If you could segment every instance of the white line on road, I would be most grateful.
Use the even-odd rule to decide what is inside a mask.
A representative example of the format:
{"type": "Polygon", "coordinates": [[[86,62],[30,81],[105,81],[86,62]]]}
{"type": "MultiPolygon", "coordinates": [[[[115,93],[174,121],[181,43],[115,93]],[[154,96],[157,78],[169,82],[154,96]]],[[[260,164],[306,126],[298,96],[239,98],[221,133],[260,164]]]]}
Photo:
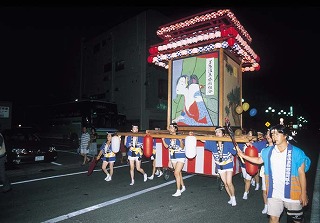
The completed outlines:
{"type": "MultiPolygon", "coordinates": [[[[68,174],[58,175],[47,177],[40,178],[34,179],[23,181],[13,182],[11,183],[12,185],[19,184],[27,183],[32,182],[44,180],[50,179],[63,177],[82,174],[89,172],[87,171],[82,171],[80,172],[70,173],[68,174]]],[[[113,168],[115,169],[120,168],[125,166],[129,166],[127,165],[120,165],[122,166],[117,166],[113,168]]],[[[98,170],[94,170],[94,172],[101,171],[103,170],[100,169],[96,169],[98,170]]],[[[2,186],[1,184],[0,186],[2,186]]]]}
{"type": "Polygon", "coordinates": [[[56,165],[61,166],[62,164],[54,162],[52,162],[50,163],[56,165]]]}
{"type": "MultiPolygon", "coordinates": [[[[78,172],[67,174],[59,175],[47,177],[40,178],[28,180],[22,181],[14,182],[10,183],[13,185],[27,183],[39,181],[44,180],[57,178],[69,176],[83,174],[89,172],[87,171],[80,171],[82,172],[78,172]]],[[[123,165],[122,165],[114,167],[114,169],[115,169],[123,167],[128,166],[127,164],[123,165]]],[[[100,169],[96,169],[98,170],[94,170],[94,172],[101,171],[103,170],[100,169]]],[[[148,162],[150,161],[146,161],[142,163],[148,162]]],[[[3,184],[0,184],[0,186],[3,186],[3,184]]],[[[56,165],[58,165],[57,163],[56,165]]]]}
{"type": "MultiPolygon", "coordinates": [[[[76,211],[70,213],[54,218],[45,221],[42,223],[53,223],[62,221],[91,211],[117,203],[145,193],[164,187],[171,184],[175,183],[175,180],[173,180],[168,182],[149,188],[127,195],[108,201],[89,207],[76,211]]],[[[185,179],[186,179],[194,176],[195,174],[191,175],[189,175],[182,178],[185,179]]]]}

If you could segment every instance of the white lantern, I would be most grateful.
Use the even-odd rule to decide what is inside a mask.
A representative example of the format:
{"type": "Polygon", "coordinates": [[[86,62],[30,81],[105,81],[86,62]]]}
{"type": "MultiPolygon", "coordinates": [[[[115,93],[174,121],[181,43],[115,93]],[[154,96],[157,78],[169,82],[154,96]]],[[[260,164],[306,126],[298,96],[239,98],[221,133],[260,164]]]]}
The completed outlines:
{"type": "Polygon", "coordinates": [[[188,44],[186,39],[183,39],[181,42],[183,46],[188,44]]]}
{"type": "Polygon", "coordinates": [[[181,55],[184,55],[182,56],[187,55],[188,51],[187,53],[187,50],[181,50],[181,55]]]}
{"type": "Polygon", "coordinates": [[[120,137],[118,136],[113,136],[111,140],[111,143],[112,151],[115,153],[119,152],[120,148],[120,137]]]}
{"type": "Polygon", "coordinates": [[[193,54],[197,54],[199,50],[197,49],[199,48],[193,48],[192,51],[193,54]]]}
{"type": "Polygon", "coordinates": [[[197,140],[195,136],[186,136],[185,141],[185,149],[186,157],[190,159],[193,159],[196,155],[196,144],[197,140]]]}
{"type": "Polygon", "coordinates": [[[221,31],[217,30],[215,33],[215,37],[218,38],[222,37],[221,36],[221,31]]]}
{"type": "Polygon", "coordinates": [[[219,49],[220,47],[221,49],[222,44],[221,43],[217,43],[216,42],[215,47],[219,49]]]}

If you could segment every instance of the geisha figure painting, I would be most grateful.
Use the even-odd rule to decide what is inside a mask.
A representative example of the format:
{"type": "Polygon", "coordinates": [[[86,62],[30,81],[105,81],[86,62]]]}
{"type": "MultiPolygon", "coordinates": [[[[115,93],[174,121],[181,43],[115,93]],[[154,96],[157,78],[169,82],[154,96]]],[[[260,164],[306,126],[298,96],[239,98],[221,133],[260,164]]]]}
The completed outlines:
{"type": "Polygon", "coordinates": [[[183,75],[178,78],[176,89],[176,95],[184,95],[184,108],[180,116],[173,120],[175,122],[180,126],[211,126],[213,125],[207,109],[204,103],[202,95],[200,89],[201,86],[199,84],[197,75],[183,75]]]}
{"type": "Polygon", "coordinates": [[[176,123],[180,126],[191,127],[211,127],[218,124],[218,119],[218,69],[217,62],[218,64],[217,53],[213,53],[205,56],[186,58],[174,61],[173,64],[171,86],[172,97],[171,104],[171,121],[176,123]],[[208,69],[208,64],[210,64],[210,69],[208,69]]]}

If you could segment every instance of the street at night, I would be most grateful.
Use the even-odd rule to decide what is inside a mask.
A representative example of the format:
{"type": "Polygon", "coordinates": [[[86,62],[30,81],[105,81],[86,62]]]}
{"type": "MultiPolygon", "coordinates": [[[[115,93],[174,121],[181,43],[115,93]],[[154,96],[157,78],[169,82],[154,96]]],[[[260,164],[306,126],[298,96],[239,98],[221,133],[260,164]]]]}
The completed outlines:
{"type": "MultiPolygon", "coordinates": [[[[0,92],[0,158],[0,190],[0,223],[106,222],[189,223],[199,222],[248,223],[271,222],[282,209],[274,204],[276,197],[289,203],[299,202],[307,205],[304,209],[304,223],[319,223],[320,155],[320,124],[317,103],[318,92],[317,69],[319,46],[316,41],[320,7],[304,2],[273,6],[259,1],[255,4],[243,1],[239,4],[213,1],[209,3],[187,5],[184,1],[181,5],[151,6],[95,4],[82,5],[56,4],[0,4],[0,54],[2,78],[0,92]],[[261,214],[264,207],[262,189],[251,186],[247,195],[238,155],[234,149],[248,161],[265,162],[267,191],[274,199],[269,200],[269,214],[261,214]],[[177,172],[147,180],[139,166],[150,176],[152,172],[151,154],[156,155],[155,162],[158,167],[167,168],[170,159],[177,162],[175,169],[181,168],[185,188],[177,172]],[[269,154],[260,150],[261,158],[253,158],[244,151],[269,130],[272,136],[259,149],[276,142],[269,154]],[[112,179],[101,170],[103,161],[99,160],[92,174],[88,175],[91,155],[97,155],[100,148],[101,159],[110,162],[117,155],[112,179]],[[309,162],[305,155],[311,159],[311,166],[306,173],[307,197],[303,195],[305,178],[300,169],[309,162]],[[227,180],[231,178],[232,169],[236,204],[227,180]],[[138,165],[134,170],[135,180],[131,179],[129,163],[133,169],[133,159],[138,165]],[[120,156],[129,156],[130,161],[120,162],[120,156]],[[236,140],[244,146],[243,153],[238,149],[236,140]],[[221,183],[218,172],[226,183],[226,189],[221,183]],[[12,191],[7,183],[4,172],[10,180],[12,191]],[[207,140],[217,141],[207,147],[207,140]],[[21,133],[22,128],[33,133],[21,133]],[[189,157],[191,149],[194,157],[189,157]]],[[[289,223],[287,212],[283,211],[279,223],[289,223]]]]}
{"type": "MultiPolygon", "coordinates": [[[[175,182],[172,172],[168,180],[156,177],[144,183],[141,173],[135,172],[136,183],[132,186],[129,185],[130,181],[129,168],[127,164],[123,165],[117,162],[112,181],[106,182],[105,177],[101,170],[101,162],[98,163],[92,175],[87,176],[88,166],[81,166],[81,157],[73,150],[61,148],[56,164],[45,164],[25,165],[7,171],[13,185],[13,190],[5,194],[0,194],[0,217],[2,223],[17,222],[103,222],[107,220],[114,222],[199,222],[224,222],[228,223],[241,222],[253,223],[269,221],[267,215],[260,214],[263,208],[262,191],[255,191],[252,186],[247,200],[243,200],[244,183],[240,173],[233,177],[236,192],[237,206],[233,207],[227,203],[228,199],[225,190],[219,191],[219,183],[216,177],[193,174],[183,173],[187,190],[178,198],[170,196],[175,192],[175,182]]],[[[317,219],[311,220],[312,215],[319,220],[319,208],[312,205],[319,205],[319,180],[315,181],[319,154],[318,150],[319,142],[310,140],[309,136],[303,136],[303,145],[307,154],[311,158],[312,164],[310,169],[307,173],[308,191],[310,202],[306,209],[306,222],[317,223],[317,219]]],[[[151,171],[151,162],[145,160],[142,165],[149,175],[151,171]]],[[[286,223],[286,214],[281,219],[281,223],[286,223]]]]}

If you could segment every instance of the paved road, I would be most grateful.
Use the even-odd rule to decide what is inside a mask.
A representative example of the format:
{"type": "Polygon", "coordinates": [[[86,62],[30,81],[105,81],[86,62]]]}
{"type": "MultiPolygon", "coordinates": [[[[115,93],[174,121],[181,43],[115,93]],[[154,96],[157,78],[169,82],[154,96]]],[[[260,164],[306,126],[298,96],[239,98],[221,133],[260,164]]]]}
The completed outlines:
{"type": "MultiPolygon", "coordinates": [[[[243,222],[249,223],[268,222],[267,216],[260,213],[263,208],[262,193],[251,188],[248,201],[242,199],[244,185],[240,174],[234,176],[234,184],[236,189],[237,207],[231,207],[227,202],[227,196],[225,192],[219,190],[219,183],[215,177],[211,177],[184,173],[185,182],[187,189],[180,197],[176,198],[171,196],[175,191],[175,182],[172,174],[167,182],[161,177],[144,183],[141,175],[136,172],[136,182],[135,186],[130,186],[129,166],[117,164],[112,182],[103,181],[104,176],[98,166],[91,176],[86,175],[88,166],[82,167],[80,157],[72,151],[59,151],[59,159],[56,164],[41,164],[27,166],[23,165],[14,170],[8,170],[9,176],[13,183],[13,191],[5,194],[0,194],[0,218],[2,223],[21,222],[140,222],[178,222],[189,223],[200,222],[222,222],[226,223],[243,222]]],[[[308,176],[308,193],[312,201],[306,209],[306,222],[319,223],[319,211],[319,182],[314,184],[318,167],[319,150],[314,149],[307,152],[312,160],[312,166],[308,176]]],[[[144,162],[143,167],[147,172],[151,173],[151,162],[144,162]]],[[[285,214],[281,219],[281,223],[287,222],[285,214]]],[[[313,149],[317,147],[309,146],[313,149]]]]}

